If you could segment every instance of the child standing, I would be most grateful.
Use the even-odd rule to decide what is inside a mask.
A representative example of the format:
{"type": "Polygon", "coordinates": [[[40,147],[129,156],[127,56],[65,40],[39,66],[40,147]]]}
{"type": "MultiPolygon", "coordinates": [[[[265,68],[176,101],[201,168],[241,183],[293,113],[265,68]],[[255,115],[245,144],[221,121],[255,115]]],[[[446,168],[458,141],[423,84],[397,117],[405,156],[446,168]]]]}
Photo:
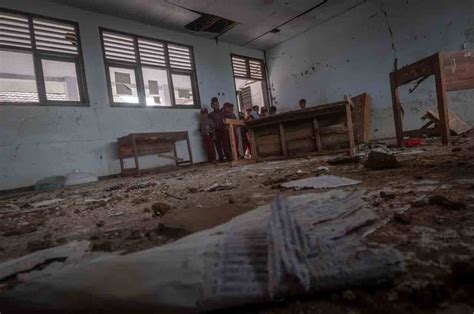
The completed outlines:
{"type": "Polygon", "coordinates": [[[222,108],[221,110],[217,97],[213,97],[211,101],[211,106],[214,111],[209,114],[209,118],[212,120],[214,127],[214,142],[217,153],[220,161],[224,161],[225,156],[224,151],[225,129],[226,127],[224,123],[224,113],[222,108]]]}
{"type": "Polygon", "coordinates": [[[215,162],[215,155],[214,142],[215,132],[214,125],[213,121],[209,117],[208,111],[206,108],[202,108],[200,114],[200,129],[203,139],[204,150],[205,150],[207,156],[208,162],[215,162]]]}

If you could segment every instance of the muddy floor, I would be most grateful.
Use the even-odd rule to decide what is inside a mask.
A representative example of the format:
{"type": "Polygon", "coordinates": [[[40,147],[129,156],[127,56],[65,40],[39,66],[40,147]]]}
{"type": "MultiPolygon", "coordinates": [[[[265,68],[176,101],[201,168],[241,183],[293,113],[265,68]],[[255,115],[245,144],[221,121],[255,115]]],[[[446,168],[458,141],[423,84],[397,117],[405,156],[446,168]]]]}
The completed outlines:
{"type": "Polygon", "coordinates": [[[77,240],[87,239],[93,243],[93,250],[132,252],[168,243],[188,234],[223,223],[236,216],[268,202],[279,192],[285,195],[309,192],[281,189],[280,183],[323,174],[329,174],[360,180],[361,184],[346,188],[363,190],[365,202],[376,211],[384,225],[368,236],[369,241],[393,246],[403,253],[406,261],[406,271],[398,276],[392,286],[375,288],[363,287],[274,304],[232,310],[239,313],[428,313],[474,313],[474,134],[456,138],[454,145],[448,148],[440,145],[438,140],[428,141],[423,146],[407,149],[392,148],[389,142],[363,145],[359,162],[333,164],[334,156],[304,158],[235,167],[224,164],[199,165],[130,178],[115,178],[89,185],[72,187],[53,191],[16,193],[0,195],[0,262],[46,248],[77,240]],[[363,164],[369,151],[374,149],[394,151],[401,166],[395,169],[373,170],[365,168],[363,164]]]}

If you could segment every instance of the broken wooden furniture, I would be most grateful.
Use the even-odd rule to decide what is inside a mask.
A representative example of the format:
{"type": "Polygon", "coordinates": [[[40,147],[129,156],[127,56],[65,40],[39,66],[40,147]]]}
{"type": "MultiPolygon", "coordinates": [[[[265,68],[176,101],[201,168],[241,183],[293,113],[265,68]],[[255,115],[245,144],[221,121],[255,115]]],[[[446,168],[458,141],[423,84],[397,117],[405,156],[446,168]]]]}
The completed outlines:
{"type": "Polygon", "coordinates": [[[235,136],[236,134],[235,130],[239,127],[245,127],[246,125],[245,121],[234,119],[225,119],[225,123],[228,129],[230,139],[230,143],[232,156],[233,161],[232,159],[231,165],[234,166],[255,163],[256,161],[252,153],[252,158],[248,159],[240,159],[239,149],[236,144],[237,144],[235,136]]]}
{"type": "Polygon", "coordinates": [[[444,145],[450,145],[450,126],[448,108],[447,92],[470,89],[474,89],[474,51],[456,51],[452,52],[440,52],[390,73],[390,78],[395,126],[398,147],[402,145],[403,138],[406,136],[419,136],[436,134],[440,135],[444,145]],[[435,128],[423,128],[419,130],[403,131],[402,120],[402,111],[398,91],[398,87],[405,85],[416,80],[420,83],[431,75],[435,76],[437,100],[439,116],[439,125],[435,128]]]}
{"type": "Polygon", "coordinates": [[[286,112],[261,119],[249,121],[246,124],[251,134],[252,157],[257,160],[284,158],[347,152],[354,157],[356,153],[356,146],[353,127],[352,112],[353,105],[351,99],[346,97],[344,101],[321,105],[305,109],[286,112]]]}
{"type": "Polygon", "coordinates": [[[182,131],[180,132],[168,132],[146,133],[132,133],[126,136],[117,139],[119,157],[122,175],[132,174],[136,174],[140,175],[139,156],[152,155],[156,155],[159,157],[175,160],[176,165],[189,164],[193,164],[192,152],[191,149],[188,132],[186,131],[182,131]],[[186,141],[189,156],[189,160],[184,160],[177,157],[176,143],[182,141],[186,141]],[[132,158],[133,156],[135,163],[135,168],[124,168],[124,158],[132,158]],[[172,156],[164,154],[166,153],[173,153],[172,156]]]}
{"type": "MultiPolygon", "coordinates": [[[[461,119],[456,113],[449,111],[448,110],[449,129],[451,135],[460,135],[470,130],[472,128],[468,124],[461,119]]],[[[425,115],[420,118],[423,120],[427,120],[429,121],[420,128],[426,132],[436,135],[440,124],[439,115],[435,111],[428,110],[425,115]]],[[[413,131],[408,131],[404,132],[409,134],[413,131]]],[[[416,137],[416,132],[413,136],[416,137]]],[[[414,130],[417,132],[419,130],[414,130]]]]}

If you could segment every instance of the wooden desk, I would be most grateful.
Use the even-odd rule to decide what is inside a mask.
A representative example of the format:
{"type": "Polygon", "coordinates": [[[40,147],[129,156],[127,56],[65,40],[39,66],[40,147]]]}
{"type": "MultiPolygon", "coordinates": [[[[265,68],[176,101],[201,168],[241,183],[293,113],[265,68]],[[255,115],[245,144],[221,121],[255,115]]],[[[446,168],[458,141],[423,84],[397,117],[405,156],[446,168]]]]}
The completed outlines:
{"type": "Polygon", "coordinates": [[[253,161],[272,159],[297,157],[347,152],[354,157],[356,153],[356,148],[352,116],[352,110],[354,106],[351,99],[346,97],[344,101],[316,106],[305,109],[286,112],[265,118],[249,121],[246,124],[251,134],[252,156],[253,161]]]}
{"type": "Polygon", "coordinates": [[[147,133],[132,133],[126,136],[117,139],[118,153],[121,167],[122,175],[133,174],[140,174],[140,169],[138,156],[152,155],[156,154],[160,157],[174,160],[176,165],[189,164],[193,164],[192,152],[190,145],[189,136],[187,131],[183,131],[181,132],[169,132],[147,133]],[[176,143],[182,141],[186,141],[189,155],[189,160],[183,160],[182,158],[178,158],[176,148],[176,143]],[[131,158],[133,157],[135,161],[135,168],[124,169],[124,158],[131,158]],[[174,154],[172,156],[163,154],[166,153],[172,153],[174,154]]]}
{"type": "Polygon", "coordinates": [[[440,52],[399,69],[395,67],[395,71],[390,74],[390,79],[395,127],[398,146],[402,146],[403,137],[429,135],[435,133],[440,134],[443,144],[450,145],[450,130],[448,108],[447,91],[456,91],[470,89],[474,89],[474,51],[455,51],[453,52],[440,52]],[[438,127],[433,129],[427,128],[417,130],[403,131],[402,120],[402,111],[398,91],[398,87],[408,84],[416,80],[417,86],[423,81],[431,75],[435,76],[437,98],[439,117],[439,123],[438,127]]]}

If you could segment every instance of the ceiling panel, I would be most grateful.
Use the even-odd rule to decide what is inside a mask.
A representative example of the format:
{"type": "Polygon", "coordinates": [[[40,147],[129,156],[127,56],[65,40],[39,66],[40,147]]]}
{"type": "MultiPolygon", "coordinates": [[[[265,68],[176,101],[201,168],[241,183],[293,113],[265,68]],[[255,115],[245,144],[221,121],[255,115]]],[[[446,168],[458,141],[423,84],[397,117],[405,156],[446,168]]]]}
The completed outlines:
{"type": "Polygon", "coordinates": [[[268,49],[297,35],[341,13],[357,4],[368,0],[247,0],[137,0],[133,1],[127,0],[52,0],[55,2],[134,20],[166,28],[189,33],[208,38],[214,38],[217,34],[189,31],[184,26],[201,16],[196,11],[219,16],[237,22],[236,26],[223,34],[219,35],[219,40],[263,50],[268,49]],[[324,3],[317,8],[303,15],[302,14],[320,3],[324,3]],[[280,31],[277,33],[268,33],[277,26],[280,31]]]}

